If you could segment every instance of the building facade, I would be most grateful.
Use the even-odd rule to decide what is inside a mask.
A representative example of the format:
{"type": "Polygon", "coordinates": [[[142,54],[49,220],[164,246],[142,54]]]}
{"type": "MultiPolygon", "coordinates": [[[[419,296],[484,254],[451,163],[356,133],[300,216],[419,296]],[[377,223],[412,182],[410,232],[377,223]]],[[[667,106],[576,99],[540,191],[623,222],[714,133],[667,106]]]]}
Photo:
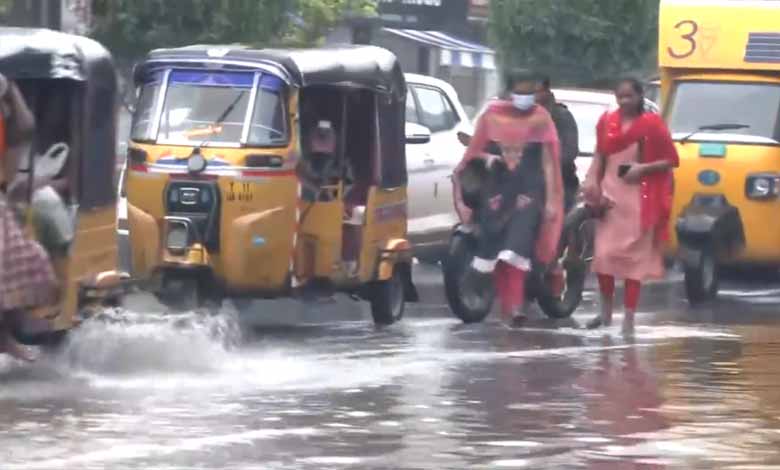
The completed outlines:
{"type": "Polygon", "coordinates": [[[486,45],[489,0],[378,0],[378,18],[353,18],[346,21],[328,36],[327,43],[340,43],[374,44],[393,51],[398,57],[404,71],[437,77],[451,83],[457,91],[466,110],[471,114],[480,108],[485,100],[495,95],[499,83],[494,51],[486,45]]]}
{"type": "Polygon", "coordinates": [[[63,31],[70,33],[83,35],[88,33],[91,14],[91,0],[11,0],[5,10],[0,11],[0,24],[9,26],[26,27],[37,27],[63,31]]]}

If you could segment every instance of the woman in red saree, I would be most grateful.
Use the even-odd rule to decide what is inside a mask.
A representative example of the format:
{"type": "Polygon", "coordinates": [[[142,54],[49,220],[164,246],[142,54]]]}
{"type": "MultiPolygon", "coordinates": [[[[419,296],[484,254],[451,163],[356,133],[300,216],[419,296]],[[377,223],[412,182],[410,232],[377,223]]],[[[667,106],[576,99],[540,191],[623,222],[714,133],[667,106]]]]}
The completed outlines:
{"type": "Polygon", "coordinates": [[[458,178],[454,178],[456,209],[462,222],[490,228],[484,231],[491,235],[480,237],[480,250],[472,264],[470,274],[477,285],[495,282],[504,320],[520,321],[525,318],[522,309],[525,302],[525,280],[533,262],[547,264],[555,260],[563,221],[563,188],[560,168],[558,136],[552,119],[545,109],[535,104],[536,79],[529,74],[517,74],[507,80],[508,99],[492,101],[476,123],[475,133],[456,172],[457,176],[475,158],[485,158],[489,167],[501,161],[502,177],[494,180],[488,191],[490,196],[483,209],[474,213],[464,203],[458,178]],[[494,142],[500,150],[501,156],[485,156],[485,147],[494,142]]]}
{"type": "Polygon", "coordinates": [[[602,310],[600,315],[589,322],[588,327],[593,328],[611,324],[615,283],[616,277],[625,280],[625,306],[624,329],[631,330],[638,303],[641,282],[664,277],[663,245],[667,238],[667,230],[671,209],[673,190],[672,169],[678,165],[678,156],[669,132],[661,117],[656,114],[644,111],[644,99],[642,85],[633,78],[621,81],[616,90],[619,109],[604,114],[597,125],[597,148],[583,191],[589,205],[606,210],[596,224],[595,250],[592,269],[597,274],[602,298],[602,310]]]}

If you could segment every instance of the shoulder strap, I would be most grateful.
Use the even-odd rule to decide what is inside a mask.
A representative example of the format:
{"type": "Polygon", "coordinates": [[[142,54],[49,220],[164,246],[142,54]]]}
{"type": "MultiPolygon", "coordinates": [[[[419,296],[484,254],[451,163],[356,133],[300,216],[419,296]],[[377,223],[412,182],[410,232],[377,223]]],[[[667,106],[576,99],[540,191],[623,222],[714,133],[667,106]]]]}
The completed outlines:
{"type": "Polygon", "coordinates": [[[645,138],[643,136],[638,142],[638,155],[637,159],[638,163],[643,163],[644,161],[645,138]]]}

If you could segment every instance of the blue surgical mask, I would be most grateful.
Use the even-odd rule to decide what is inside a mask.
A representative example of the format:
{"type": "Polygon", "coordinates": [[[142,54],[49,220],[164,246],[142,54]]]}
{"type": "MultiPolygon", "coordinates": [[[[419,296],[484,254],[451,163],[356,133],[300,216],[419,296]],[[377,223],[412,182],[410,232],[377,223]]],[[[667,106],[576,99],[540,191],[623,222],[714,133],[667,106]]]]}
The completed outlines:
{"type": "Polygon", "coordinates": [[[512,102],[515,107],[519,110],[523,111],[527,111],[531,109],[535,104],[535,98],[534,94],[518,94],[512,93],[512,102]]]}

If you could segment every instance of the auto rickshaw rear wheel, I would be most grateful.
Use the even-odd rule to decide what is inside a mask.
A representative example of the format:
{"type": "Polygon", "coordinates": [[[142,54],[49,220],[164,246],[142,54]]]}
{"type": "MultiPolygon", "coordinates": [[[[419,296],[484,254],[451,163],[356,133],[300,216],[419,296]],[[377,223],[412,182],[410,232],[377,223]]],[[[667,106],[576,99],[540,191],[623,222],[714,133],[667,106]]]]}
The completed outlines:
{"type": "Polygon", "coordinates": [[[374,322],[377,326],[385,326],[390,325],[398,321],[402,318],[405,311],[405,297],[403,271],[400,266],[395,266],[392,275],[389,279],[372,283],[369,288],[369,297],[372,315],[374,322]]]}
{"type": "Polygon", "coordinates": [[[702,251],[697,264],[691,265],[686,265],[684,269],[684,280],[687,298],[690,304],[695,306],[712,300],[716,297],[719,287],[719,269],[714,255],[711,250],[706,249],[702,251]]]}

